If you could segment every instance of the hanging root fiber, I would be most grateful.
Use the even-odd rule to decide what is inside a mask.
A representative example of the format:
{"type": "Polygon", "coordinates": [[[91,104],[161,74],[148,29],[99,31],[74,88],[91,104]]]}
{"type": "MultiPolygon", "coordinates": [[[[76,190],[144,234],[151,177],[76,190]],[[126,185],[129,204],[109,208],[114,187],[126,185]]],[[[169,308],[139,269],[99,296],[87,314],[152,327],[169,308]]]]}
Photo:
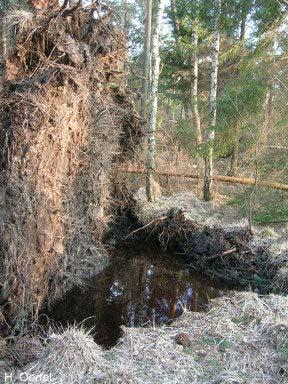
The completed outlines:
{"type": "Polygon", "coordinates": [[[36,319],[43,302],[48,298],[52,300],[62,295],[73,283],[80,284],[83,276],[100,270],[107,256],[101,240],[110,219],[111,194],[116,165],[131,156],[142,136],[140,121],[125,90],[124,83],[125,73],[124,69],[127,51],[124,34],[114,27],[109,11],[99,13],[98,5],[83,7],[81,3],[71,8],[51,7],[47,10],[13,11],[5,19],[6,31],[10,44],[5,63],[6,68],[1,97],[1,142],[0,157],[1,163],[0,212],[1,224],[0,231],[2,300],[11,323],[22,332],[30,320],[36,319]]]}

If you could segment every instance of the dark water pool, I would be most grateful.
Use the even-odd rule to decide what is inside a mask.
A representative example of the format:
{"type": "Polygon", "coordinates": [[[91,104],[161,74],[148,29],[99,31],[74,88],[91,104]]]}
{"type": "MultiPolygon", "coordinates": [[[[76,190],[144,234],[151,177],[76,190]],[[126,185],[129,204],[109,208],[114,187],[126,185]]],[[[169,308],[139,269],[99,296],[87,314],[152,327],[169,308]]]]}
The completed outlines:
{"type": "Polygon", "coordinates": [[[222,294],[224,288],[223,284],[190,273],[186,265],[165,255],[155,247],[139,250],[134,248],[118,251],[113,255],[112,264],[96,277],[88,281],[85,290],[75,289],[66,295],[48,314],[53,321],[64,326],[68,324],[82,324],[85,328],[93,330],[95,341],[99,344],[108,348],[114,345],[121,335],[121,324],[130,327],[146,326],[150,324],[166,324],[178,317],[183,313],[184,308],[191,311],[200,311],[205,309],[210,300],[222,294]]]}

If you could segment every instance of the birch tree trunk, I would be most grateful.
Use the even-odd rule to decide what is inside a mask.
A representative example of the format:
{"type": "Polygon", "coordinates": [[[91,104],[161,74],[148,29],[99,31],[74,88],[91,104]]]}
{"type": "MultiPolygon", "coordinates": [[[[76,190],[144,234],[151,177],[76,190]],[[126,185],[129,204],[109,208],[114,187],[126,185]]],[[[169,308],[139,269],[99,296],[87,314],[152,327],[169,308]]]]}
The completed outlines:
{"type": "Polygon", "coordinates": [[[209,121],[208,132],[208,142],[207,140],[208,147],[206,156],[205,161],[205,167],[204,182],[203,193],[205,201],[210,201],[212,198],[212,187],[213,165],[213,148],[215,136],[215,130],[217,115],[217,99],[218,77],[219,58],[220,42],[220,29],[219,31],[220,23],[221,0],[215,0],[215,23],[213,35],[213,50],[212,55],[211,78],[210,101],[209,121]]]}
{"type": "Polygon", "coordinates": [[[146,15],[145,38],[145,44],[144,48],[143,67],[142,80],[141,93],[141,108],[140,112],[142,120],[145,120],[146,114],[146,103],[148,90],[149,78],[150,57],[151,45],[151,41],[152,19],[152,0],[146,0],[146,15]]]}
{"type": "MultiPolygon", "coordinates": [[[[196,136],[197,144],[199,147],[202,142],[201,122],[200,117],[198,105],[198,89],[199,67],[198,49],[199,43],[199,0],[195,0],[195,17],[192,28],[192,37],[191,41],[193,50],[191,70],[191,93],[192,115],[194,128],[196,131],[196,136]]],[[[198,155],[198,171],[201,175],[201,160],[198,155]]]]}
{"type": "Polygon", "coordinates": [[[164,10],[164,0],[157,0],[157,12],[155,24],[152,35],[151,65],[151,102],[149,108],[149,113],[147,134],[148,138],[147,165],[146,192],[147,200],[150,202],[154,200],[153,187],[154,160],[155,144],[155,134],[157,118],[158,94],[159,73],[160,65],[160,54],[159,49],[161,24],[164,10]]]}

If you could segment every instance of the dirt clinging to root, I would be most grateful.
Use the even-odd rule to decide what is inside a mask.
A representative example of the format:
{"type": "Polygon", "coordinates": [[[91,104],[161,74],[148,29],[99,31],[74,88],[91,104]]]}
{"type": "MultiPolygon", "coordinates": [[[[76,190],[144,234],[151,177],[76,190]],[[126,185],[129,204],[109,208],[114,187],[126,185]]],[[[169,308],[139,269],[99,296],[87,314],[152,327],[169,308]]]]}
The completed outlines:
{"type": "Polygon", "coordinates": [[[67,9],[53,8],[48,10],[15,11],[7,15],[6,24],[13,33],[14,44],[6,58],[6,71],[1,98],[0,159],[1,163],[0,204],[0,234],[2,298],[10,303],[8,316],[21,330],[27,323],[27,312],[34,318],[47,296],[51,300],[58,297],[74,283],[81,284],[82,276],[99,271],[106,260],[101,240],[110,218],[111,194],[116,165],[131,155],[142,137],[141,122],[123,85],[126,54],[126,46],[124,34],[113,26],[109,12],[101,16],[96,4],[84,8],[80,5],[67,9]]]}

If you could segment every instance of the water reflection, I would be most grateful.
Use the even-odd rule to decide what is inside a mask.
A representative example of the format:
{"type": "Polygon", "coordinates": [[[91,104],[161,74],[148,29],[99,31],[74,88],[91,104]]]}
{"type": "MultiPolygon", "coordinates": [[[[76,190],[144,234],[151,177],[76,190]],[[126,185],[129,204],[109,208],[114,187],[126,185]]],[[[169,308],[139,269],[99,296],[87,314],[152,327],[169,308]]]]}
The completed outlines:
{"type": "Polygon", "coordinates": [[[58,322],[64,325],[68,323],[81,323],[87,328],[93,328],[95,341],[106,347],[110,347],[116,343],[121,334],[121,325],[131,327],[148,325],[152,323],[156,324],[167,323],[180,316],[185,308],[190,311],[196,311],[203,310],[208,304],[210,299],[218,296],[220,292],[219,287],[215,286],[215,282],[190,274],[186,267],[177,262],[168,261],[166,256],[158,253],[155,261],[155,250],[152,259],[151,251],[141,252],[129,256],[129,252],[115,256],[115,262],[106,269],[101,275],[90,281],[84,291],[76,289],[69,293],[53,310],[49,315],[58,322]]]}

